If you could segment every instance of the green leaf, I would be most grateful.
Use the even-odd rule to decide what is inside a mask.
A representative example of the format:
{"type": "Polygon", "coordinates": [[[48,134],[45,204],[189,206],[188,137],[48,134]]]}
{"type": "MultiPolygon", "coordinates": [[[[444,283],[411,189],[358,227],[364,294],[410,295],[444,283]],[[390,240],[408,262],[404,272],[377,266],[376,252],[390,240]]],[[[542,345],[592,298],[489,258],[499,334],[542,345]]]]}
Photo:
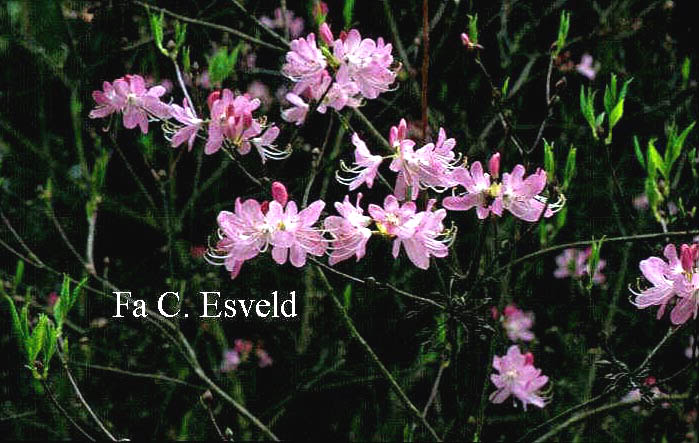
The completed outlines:
{"type": "Polygon", "coordinates": [[[553,151],[553,145],[549,144],[545,139],[544,141],[544,168],[547,173],[548,179],[549,181],[553,181],[555,172],[555,161],[553,151]]]}
{"type": "Polygon", "coordinates": [[[44,378],[47,376],[49,368],[50,362],[57,348],[58,333],[57,329],[51,321],[47,321],[46,332],[44,337],[43,352],[43,374],[44,378]]]}
{"type": "Polygon", "coordinates": [[[691,66],[691,61],[689,57],[685,57],[684,61],[683,62],[681,70],[682,84],[682,88],[685,89],[688,85],[691,66]]]}
{"type": "Polygon", "coordinates": [[[653,138],[649,140],[647,150],[647,168],[648,176],[654,179],[657,175],[656,172],[660,171],[663,176],[667,179],[667,175],[665,169],[665,165],[664,161],[660,155],[655,147],[654,142],[657,139],[653,138]]]}
{"type": "Polygon", "coordinates": [[[624,100],[620,99],[614,107],[609,115],[609,130],[611,135],[611,131],[621,118],[623,114],[624,100]]]}
{"type": "Polygon", "coordinates": [[[22,324],[15,305],[13,299],[6,294],[4,294],[3,297],[7,302],[9,307],[10,313],[13,332],[16,335],[20,349],[26,354],[27,353],[26,344],[26,338],[22,324]]]}
{"type": "Polygon", "coordinates": [[[70,288],[70,278],[65,274],[61,290],[61,294],[53,309],[53,316],[58,330],[59,336],[62,330],[62,326],[67,316],[77,299],[83,286],[87,283],[87,278],[82,279],[77,286],[71,291],[70,288]]]}
{"type": "Polygon", "coordinates": [[[611,76],[611,83],[605,86],[604,99],[604,106],[606,113],[611,115],[612,109],[616,102],[616,88],[617,90],[616,81],[616,75],[612,73],[611,76]]]}
{"type": "Polygon", "coordinates": [[[564,172],[564,178],[562,188],[564,192],[567,190],[570,185],[575,174],[576,168],[576,149],[571,145],[566,161],[564,172]]]}
{"type": "Polygon", "coordinates": [[[350,284],[347,284],[343,292],[343,296],[344,306],[346,310],[349,310],[351,305],[351,301],[352,287],[350,284]]]}
{"type": "Polygon", "coordinates": [[[478,44],[479,33],[478,28],[478,14],[472,15],[466,15],[469,20],[468,27],[468,36],[472,44],[478,44]]]}
{"type": "Polygon", "coordinates": [[[503,85],[501,89],[501,94],[503,98],[506,98],[507,96],[508,91],[509,87],[510,77],[508,76],[505,80],[503,85]]]}
{"type": "Polygon", "coordinates": [[[646,167],[645,160],[643,154],[641,150],[640,145],[638,138],[634,135],[633,139],[634,143],[634,149],[636,157],[640,164],[645,170],[646,167]]]}
{"type": "Polygon", "coordinates": [[[227,48],[220,48],[209,60],[209,78],[212,83],[219,83],[228,78],[233,73],[241,48],[241,44],[239,44],[229,53],[227,48]]]}
{"type": "Polygon", "coordinates": [[[37,358],[44,344],[45,337],[47,330],[48,317],[44,314],[40,314],[38,323],[34,328],[31,334],[26,341],[28,361],[31,366],[37,358]]]}
{"type": "Polygon", "coordinates": [[[153,14],[149,14],[149,18],[151,30],[154,39],[154,43],[161,53],[169,57],[168,51],[163,47],[163,37],[164,35],[163,30],[164,14],[162,11],[159,15],[153,14]]]}
{"type": "Polygon", "coordinates": [[[570,25],[570,12],[562,11],[560,16],[558,34],[555,47],[552,53],[553,58],[557,57],[561,50],[565,47],[570,25]]]}
{"type": "Polygon", "coordinates": [[[346,30],[350,28],[352,23],[353,13],[355,5],[355,0],[345,0],[343,8],[343,17],[346,30]]]}
{"type": "Polygon", "coordinates": [[[588,290],[592,288],[594,279],[596,272],[597,267],[600,259],[600,254],[603,243],[606,237],[604,235],[599,241],[593,241],[591,249],[591,253],[588,262],[588,268],[589,280],[587,286],[588,290]]]}
{"type": "Polygon", "coordinates": [[[16,267],[15,275],[14,280],[14,285],[15,291],[16,291],[20,284],[21,284],[24,272],[24,263],[22,260],[18,260],[16,267]]]}
{"type": "Polygon", "coordinates": [[[565,225],[567,218],[567,212],[568,208],[569,207],[565,206],[557,213],[556,220],[556,226],[558,230],[562,229],[565,225]]]}

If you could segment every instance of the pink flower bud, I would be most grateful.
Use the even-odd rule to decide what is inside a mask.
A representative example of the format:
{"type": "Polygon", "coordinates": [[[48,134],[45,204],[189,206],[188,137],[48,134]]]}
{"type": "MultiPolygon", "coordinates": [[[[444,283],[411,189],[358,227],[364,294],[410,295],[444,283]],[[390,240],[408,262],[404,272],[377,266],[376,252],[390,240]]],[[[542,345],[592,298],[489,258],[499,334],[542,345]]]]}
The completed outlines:
{"type": "Polygon", "coordinates": [[[261,212],[265,215],[266,215],[269,209],[269,201],[264,200],[266,201],[261,202],[260,207],[261,212]]]}
{"type": "Polygon", "coordinates": [[[680,258],[683,269],[687,272],[691,272],[694,266],[694,262],[699,254],[699,250],[696,244],[690,246],[684,243],[681,247],[681,254],[680,258]]]}
{"type": "Polygon", "coordinates": [[[219,90],[211,92],[207,98],[207,103],[210,111],[212,107],[214,102],[219,99],[221,95],[221,92],[222,91],[219,90]]]}
{"type": "Polygon", "coordinates": [[[282,183],[278,182],[272,182],[271,192],[274,199],[283,206],[285,206],[288,200],[288,195],[286,187],[282,183]]]}
{"type": "Polygon", "coordinates": [[[500,153],[497,153],[492,156],[491,157],[489,161],[489,169],[490,173],[493,178],[498,178],[499,174],[500,162],[500,153]]]}
{"type": "Polygon", "coordinates": [[[328,46],[332,47],[334,42],[333,35],[328,24],[326,22],[322,23],[319,29],[319,34],[321,38],[328,46]]]}
{"type": "Polygon", "coordinates": [[[644,385],[647,386],[651,386],[655,385],[657,381],[655,377],[653,376],[648,376],[644,381],[644,385]]]}
{"type": "Polygon", "coordinates": [[[342,30],[339,35],[339,39],[344,43],[348,35],[346,31],[342,30]]]}
{"type": "Polygon", "coordinates": [[[534,363],[534,357],[532,353],[530,352],[526,352],[528,353],[524,354],[525,360],[525,365],[533,365],[534,363]]]}
{"type": "Polygon", "coordinates": [[[461,39],[464,46],[469,47],[472,45],[472,44],[468,35],[469,34],[463,33],[461,35],[461,39]]]}
{"type": "Polygon", "coordinates": [[[314,18],[324,17],[328,14],[329,10],[329,9],[326,3],[322,1],[316,3],[313,9],[313,12],[314,18]]]}
{"type": "Polygon", "coordinates": [[[499,317],[499,312],[496,306],[492,306],[490,310],[493,320],[497,320],[499,317]]]}
{"type": "Polygon", "coordinates": [[[505,307],[503,312],[505,316],[510,316],[514,314],[518,311],[518,308],[514,305],[510,304],[505,307]]]}
{"type": "Polygon", "coordinates": [[[49,293],[47,302],[50,307],[51,305],[51,307],[55,305],[59,298],[59,296],[55,291],[51,291],[53,292],[49,293]]]}

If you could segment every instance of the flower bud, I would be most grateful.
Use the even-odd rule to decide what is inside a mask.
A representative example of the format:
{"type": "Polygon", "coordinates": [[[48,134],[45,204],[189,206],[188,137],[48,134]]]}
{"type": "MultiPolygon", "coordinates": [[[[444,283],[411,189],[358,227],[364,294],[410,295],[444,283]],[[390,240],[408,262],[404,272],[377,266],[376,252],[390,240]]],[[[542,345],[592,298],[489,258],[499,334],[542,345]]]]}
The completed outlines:
{"type": "Polygon", "coordinates": [[[528,353],[524,354],[525,360],[525,365],[533,365],[534,363],[534,357],[532,353],[530,352],[526,352],[528,353]]]}
{"type": "Polygon", "coordinates": [[[698,245],[695,244],[691,246],[684,244],[681,247],[681,251],[680,260],[683,268],[685,272],[691,272],[694,266],[694,262],[699,254],[699,250],[698,245]]]}
{"type": "Polygon", "coordinates": [[[276,181],[272,183],[271,190],[272,195],[274,200],[281,204],[283,206],[285,206],[288,200],[288,195],[286,187],[281,183],[276,181]]]}
{"type": "Polygon", "coordinates": [[[488,163],[490,173],[493,178],[498,178],[499,174],[500,162],[500,153],[497,153],[490,157],[489,164],[488,163]]]}
{"type": "Polygon", "coordinates": [[[333,45],[334,40],[333,39],[333,35],[328,24],[325,22],[320,25],[319,32],[319,34],[321,38],[328,46],[332,47],[333,45]]]}
{"type": "Polygon", "coordinates": [[[260,208],[262,213],[265,215],[266,215],[269,209],[269,201],[265,200],[266,201],[261,202],[260,208]]]}
{"type": "Polygon", "coordinates": [[[221,95],[221,91],[220,90],[216,90],[216,91],[211,92],[207,98],[207,103],[210,111],[212,107],[214,102],[219,99],[221,95]]]}

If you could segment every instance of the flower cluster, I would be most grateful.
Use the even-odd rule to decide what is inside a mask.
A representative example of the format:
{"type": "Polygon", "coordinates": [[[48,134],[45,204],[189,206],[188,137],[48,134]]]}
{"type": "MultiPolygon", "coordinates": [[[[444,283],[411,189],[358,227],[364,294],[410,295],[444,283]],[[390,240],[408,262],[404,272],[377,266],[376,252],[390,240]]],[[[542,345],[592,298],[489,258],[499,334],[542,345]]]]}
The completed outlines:
{"type": "Polygon", "coordinates": [[[682,244],[679,257],[675,245],[669,243],[664,250],[666,261],[661,258],[652,256],[640,262],[639,267],[644,276],[653,286],[645,290],[637,292],[632,290],[635,296],[634,304],[641,309],[658,304],[659,308],[657,315],[658,319],[662,317],[667,306],[674,303],[670,316],[671,322],[677,325],[685,323],[691,317],[696,318],[699,310],[699,244],[682,244]]]}
{"type": "Polygon", "coordinates": [[[271,248],[272,257],[279,264],[284,264],[288,259],[294,267],[304,267],[308,254],[322,256],[326,250],[327,244],[319,228],[313,226],[317,221],[326,203],[319,200],[300,211],[294,201],[288,201],[286,190],[281,183],[275,182],[273,186],[273,201],[261,203],[253,199],[244,200],[236,199],[234,212],[221,211],[217,218],[219,229],[219,239],[215,246],[207,255],[207,259],[214,264],[224,264],[233,279],[237,276],[244,262],[253,258],[271,248]]]}
{"type": "Polygon", "coordinates": [[[225,265],[232,278],[236,278],[244,262],[254,258],[270,249],[275,262],[282,265],[288,261],[295,267],[305,266],[307,255],[322,256],[328,251],[330,266],[354,256],[358,260],[364,257],[368,240],[375,234],[393,239],[393,257],[397,258],[402,246],[411,262],[421,269],[428,269],[430,257],[444,257],[448,255],[448,246],[453,238],[453,233],[445,228],[443,222],[447,212],[443,209],[434,210],[435,200],[430,200],[424,211],[418,211],[414,202],[408,202],[401,205],[394,195],[386,196],[383,207],[372,204],[367,208],[370,216],[365,215],[360,203],[362,195],[358,194],[355,205],[351,203],[347,195],[343,202],[336,202],[334,206],[338,214],[326,217],[319,226],[315,226],[325,206],[325,202],[318,200],[299,212],[295,201],[289,201],[286,189],[281,183],[275,181],[272,185],[273,200],[260,202],[253,199],[236,199],[234,212],[221,211],[218,216],[218,240],[208,252],[205,258],[212,264],[225,265]],[[377,227],[373,232],[369,227],[373,224],[377,227]]]}
{"type": "MultiPolygon", "coordinates": [[[[555,258],[557,268],[554,272],[554,277],[561,279],[566,278],[581,279],[590,274],[590,268],[591,264],[589,261],[591,254],[591,247],[584,250],[569,248],[555,258]]],[[[606,277],[601,273],[606,265],[606,260],[600,259],[597,264],[592,279],[593,284],[602,284],[606,281],[606,277]]]]}
{"type": "Polygon", "coordinates": [[[300,125],[304,122],[310,107],[308,103],[312,101],[318,102],[317,111],[324,114],[329,107],[339,111],[345,107],[358,107],[362,98],[375,99],[381,93],[389,90],[396,77],[396,71],[393,67],[392,45],[384,43],[383,39],[379,37],[376,41],[367,38],[363,39],[356,29],[341,33],[338,39],[334,39],[333,35],[327,23],[322,23],[319,32],[321,41],[317,43],[315,34],[311,33],[304,37],[293,40],[290,45],[291,49],[286,55],[286,61],[281,71],[296,84],[285,97],[293,106],[283,111],[282,116],[284,120],[300,125]]]}
{"type": "Polygon", "coordinates": [[[212,92],[207,99],[210,117],[207,121],[199,117],[191,103],[185,98],[182,105],[163,103],[160,98],[166,93],[166,89],[161,85],[146,88],[145,80],[140,75],[127,75],[111,83],[104,82],[102,91],[93,91],[93,97],[97,105],[89,114],[90,118],[104,118],[114,114],[123,114],[123,123],[128,130],[139,126],[144,134],[148,132],[148,121],[165,121],[163,128],[173,147],[177,147],[186,142],[190,151],[201,130],[208,128],[208,137],[205,147],[205,153],[210,156],[222,148],[235,149],[242,155],[249,153],[252,147],[256,148],[263,162],[267,159],[280,159],[288,156],[290,151],[277,149],[274,143],[279,134],[279,129],[275,124],[268,125],[265,117],[255,118],[252,113],[260,107],[260,99],[251,98],[248,94],[236,95],[228,89],[212,92]]]}
{"type": "Polygon", "coordinates": [[[540,195],[547,185],[547,175],[544,170],[538,169],[532,174],[525,178],[525,168],[521,165],[516,165],[512,172],[502,174],[502,182],[498,181],[500,166],[500,153],[495,153],[488,162],[489,173],[484,172],[483,166],[477,161],[472,164],[470,168],[462,167],[456,168],[453,173],[453,179],[467,191],[463,194],[445,198],[443,204],[446,209],[457,211],[466,211],[475,207],[478,218],[485,219],[490,213],[501,217],[505,209],[516,217],[529,222],[535,222],[543,217],[547,218],[552,216],[561,206],[560,202],[550,203],[546,197],[540,195]]]}
{"type": "Polygon", "coordinates": [[[547,404],[542,396],[540,390],[548,381],[548,377],[541,374],[541,370],[534,367],[534,356],[529,352],[522,354],[518,346],[514,345],[509,347],[507,354],[501,357],[493,356],[493,367],[500,374],[491,374],[491,380],[498,389],[489,396],[490,401],[496,404],[502,403],[512,395],[521,401],[525,411],[529,403],[542,409],[547,404]]]}

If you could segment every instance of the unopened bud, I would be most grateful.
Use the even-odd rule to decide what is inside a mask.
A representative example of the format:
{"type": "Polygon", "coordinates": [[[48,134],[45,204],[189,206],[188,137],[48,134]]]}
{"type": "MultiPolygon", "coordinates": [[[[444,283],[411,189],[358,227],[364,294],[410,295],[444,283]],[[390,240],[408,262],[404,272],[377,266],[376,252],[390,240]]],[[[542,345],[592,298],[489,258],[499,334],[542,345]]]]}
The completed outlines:
{"type": "Polygon", "coordinates": [[[216,90],[216,91],[211,92],[207,98],[207,103],[210,111],[212,107],[214,102],[219,99],[221,95],[221,91],[220,90],[216,90]]]}
{"type": "Polygon", "coordinates": [[[328,46],[332,47],[333,45],[333,35],[330,28],[328,24],[324,22],[319,28],[319,34],[321,38],[328,46]]]}
{"type": "Polygon", "coordinates": [[[493,178],[498,178],[499,176],[500,162],[500,154],[499,152],[491,156],[491,157],[488,165],[490,173],[493,178]]]}
{"type": "Polygon", "coordinates": [[[283,206],[285,206],[288,200],[288,195],[286,187],[282,183],[274,181],[271,186],[271,192],[274,200],[281,204],[283,206]]]}
{"type": "Polygon", "coordinates": [[[213,396],[210,390],[207,389],[200,397],[201,401],[206,404],[209,405],[213,402],[213,396]]]}

